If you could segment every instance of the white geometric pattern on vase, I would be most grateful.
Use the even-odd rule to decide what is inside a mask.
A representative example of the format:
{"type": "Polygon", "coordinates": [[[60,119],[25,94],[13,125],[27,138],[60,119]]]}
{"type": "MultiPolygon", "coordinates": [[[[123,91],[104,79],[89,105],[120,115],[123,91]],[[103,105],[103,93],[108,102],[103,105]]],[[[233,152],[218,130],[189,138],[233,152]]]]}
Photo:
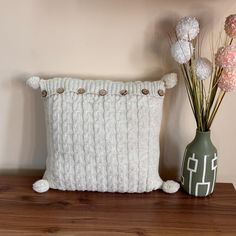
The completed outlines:
{"type": "Polygon", "coordinates": [[[202,181],[197,183],[196,184],[195,195],[198,196],[198,191],[200,186],[207,186],[206,197],[209,193],[210,187],[210,182],[208,182],[205,180],[206,170],[206,165],[207,157],[209,156],[205,155],[204,156],[204,164],[203,168],[202,181]]]}
{"type": "Polygon", "coordinates": [[[187,164],[187,171],[188,169],[190,173],[189,176],[189,190],[191,194],[192,180],[192,176],[193,172],[196,172],[197,171],[198,161],[199,160],[195,159],[195,152],[194,154],[193,152],[192,157],[189,158],[187,164]],[[190,161],[193,161],[194,163],[194,168],[190,168],[190,161]]]}
{"type": "Polygon", "coordinates": [[[195,156],[195,154],[193,154],[193,156],[188,159],[187,168],[190,172],[195,172],[196,174],[198,165],[198,160],[194,158],[195,156]],[[192,163],[193,166],[191,166],[192,163]]]}
{"type": "MultiPolygon", "coordinates": [[[[216,153],[215,152],[214,157],[212,160],[211,167],[213,168],[211,168],[214,172],[214,179],[213,183],[216,183],[215,182],[216,178],[217,167],[218,165],[217,164],[217,160],[218,158],[216,153]]],[[[214,184],[212,186],[212,188],[211,192],[213,192],[214,188],[214,184]]]]}
{"type": "MultiPolygon", "coordinates": [[[[211,182],[205,180],[206,175],[207,159],[209,157],[208,155],[204,155],[203,160],[203,168],[201,180],[200,182],[196,182],[195,190],[194,194],[196,195],[194,196],[198,196],[199,188],[204,187],[206,187],[206,197],[210,192],[210,188],[211,182]]],[[[192,156],[188,158],[187,165],[187,169],[189,172],[189,192],[192,193],[192,183],[193,173],[196,173],[198,168],[198,161],[195,157],[195,153],[192,153],[192,156]]],[[[216,179],[217,163],[217,155],[218,154],[214,153],[214,157],[211,161],[211,170],[213,171],[214,177],[211,192],[213,192],[215,180],[216,179]]],[[[181,176],[181,182],[183,186],[184,184],[184,176],[181,176]]]]}
{"type": "Polygon", "coordinates": [[[181,176],[181,184],[184,185],[184,176],[181,176]]]}

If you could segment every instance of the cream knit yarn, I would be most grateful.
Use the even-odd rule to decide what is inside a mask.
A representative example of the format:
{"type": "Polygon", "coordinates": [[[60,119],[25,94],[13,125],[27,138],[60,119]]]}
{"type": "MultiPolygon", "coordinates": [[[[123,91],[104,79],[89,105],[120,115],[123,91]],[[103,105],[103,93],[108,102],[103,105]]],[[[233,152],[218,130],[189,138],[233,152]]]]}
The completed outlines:
{"type": "Polygon", "coordinates": [[[33,185],[33,189],[38,192],[45,192],[50,188],[62,190],[72,190],[110,192],[147,192],[164,187],[165,191],[171,193],[177,191],[179,187],[178,183],[169,182],[165,185],[159,175],[159,135],[162,113],[163,100],[166,87],[170,88],[176,85],[176,74],[165,75],[163,80],[152,82],[117,82],[105,80],[86,80],[66,78],[56,78],[45,80],[35,77],[30,78],[26,83],[35,89],[40,88],[45,107],[47,134],[47,141],[48,153],[44,178],[33,185]]]}

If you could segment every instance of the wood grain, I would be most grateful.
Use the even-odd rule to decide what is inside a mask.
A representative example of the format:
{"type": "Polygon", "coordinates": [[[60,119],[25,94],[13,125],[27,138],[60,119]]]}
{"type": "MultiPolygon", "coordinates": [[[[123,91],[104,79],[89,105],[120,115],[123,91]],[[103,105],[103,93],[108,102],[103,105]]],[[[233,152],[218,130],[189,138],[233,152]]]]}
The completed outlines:
{"type": "Polygon", "coordinates": [[[217,184],[215,192],[212,196],[205,198],[196,198],[189,196],[181,191],[173,195],[166,194],[161,191],[155,191],[151,193],[137,194],[102,193],[82,192],[64,192],[53,190],[43,194],[38,194],[32,191],[31,187],[33,182],[38,178],[34,177],[0,176],[0,235],[6,236],[15,235],[36,236],[40,235],[79,236],[127,236],[182,235],[236,235],[236,193],[232,184],[217,184]]]}

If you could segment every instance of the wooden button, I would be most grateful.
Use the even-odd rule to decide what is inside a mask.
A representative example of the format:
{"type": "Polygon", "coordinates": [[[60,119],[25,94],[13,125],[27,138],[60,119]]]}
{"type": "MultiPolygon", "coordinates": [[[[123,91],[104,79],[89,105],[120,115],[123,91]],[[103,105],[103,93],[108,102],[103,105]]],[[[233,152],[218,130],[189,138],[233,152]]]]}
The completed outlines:
{"type": "Polygon", "coordinates": [[[42,97],[46,97],[47,96],[47,92],[48,91],[44,90],[41,92],[42,97]]]}
{"type": "Polygon", "coordinates": [[[161,89],[159,89],[158,92],[159,96],[164,96],[165,94],[165,92],[161,89]]]}
{"type": "Polygon", "coordinates": [[[105,89],[101,89],[99,92],[100,97],[101,96],[104,96],[108,93],[107,92],[105,89]]]}
{"type": "Polygon", "coordinates": [[[84,94],[85,93],[85,89],[84,88],[80,88],[77,90],[77,94],[84,94]]]}
{"type": "Polygon", "coordinates": [[[149,94],[149,90],[147,89],[142,89],[141,91],[144,95],[148,95],[149,94]]]}
{"type": "Polygon", "coordinates": [[[123,97],[124,96],[128,94],[128,92],[125,88],[124,90],[121,90],[120,93],[123,97]]]}
{"type": "Polygon", "coordinates": [[[62,94],[64,92],[64,88],[58,88],[57,91],[58,94],[62,94]]]}

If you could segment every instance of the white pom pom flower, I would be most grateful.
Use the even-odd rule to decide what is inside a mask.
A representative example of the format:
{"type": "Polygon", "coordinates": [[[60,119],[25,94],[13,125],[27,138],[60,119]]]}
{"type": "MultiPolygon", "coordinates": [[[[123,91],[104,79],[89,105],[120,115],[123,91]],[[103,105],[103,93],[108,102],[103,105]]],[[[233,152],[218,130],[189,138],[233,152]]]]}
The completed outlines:
{"type": "Polygon", "coordinates": [[[164,75],[161,80],[164,81],[165,85],[166,88],[169,89],[174,87],[177,83],[177,74],[175,73],[170,73],[165,75],[164,75]]]}
{"type": "Polygon", "coordinates": [[[182,17],[178,22],[176,28],[176,32],[178,39],[190,41],[194,39],[199,33],[199,23],[195,17],[182,17]]]}
{"type": "Polygon", "coordinates": [[[177,62],[180,64],[182,64],[187,63],[190,59],[193,53],[194,49],[192,43],[187,41],[181,40],[179,40],[171,46],[171,54],[172,56],[175,60],[177,62]]]}
{"type": "Polygon", "coordinates": [[[34,89],[38,89],[40,85],[39,82],[40,84],[40,78],[36,76],[33,76],[27,80],[26,84],[34,89]]]}
{"type": "Polygon", "coordinates": [[[196,75],[199,80],[205,80],[209,78],[211,76],[212,70],[213,67],[211,62],[206,58],[198,58],[196,61],[196,66],[195,64],[196,68],[195,67],[196,71],[196,75]]]}
{"type": "Polygon", "coordinates": [[[48,181],[44,179],[41,179],[37,181],[33,184],[33,189],[35,192],[42,193],[47,192],[49,189],[49,185],[48,181]]]}

